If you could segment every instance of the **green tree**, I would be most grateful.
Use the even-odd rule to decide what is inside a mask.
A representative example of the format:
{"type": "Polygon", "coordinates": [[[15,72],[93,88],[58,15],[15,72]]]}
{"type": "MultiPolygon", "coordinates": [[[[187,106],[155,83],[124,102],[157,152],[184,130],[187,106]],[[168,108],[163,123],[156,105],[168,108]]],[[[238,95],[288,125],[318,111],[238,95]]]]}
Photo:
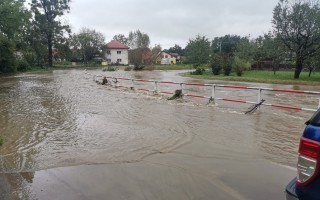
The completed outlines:
{"type": "Polygon", "coordinates": [[[212,72],[214,75],[218,75],[220,74],[222,69],[223,69],[223,59],[221,55],[219,54],[213,54],[211,58],[209,67],[211,68],[212,72]]]}
{"type": "Polygon", "coordinates": [[[189,39],[189,41],[185,49],[185,55],[187,56],[188,62],[193,64],[196,65],[208,64],[209,60],[210,50],[210,43],[209,39],[204,36],[197,35],[196,38],[192,39],[189,39]]]}
{"type": "Polygon", "coordinates": [[[32,0],[31,5],[31,9],[34,15],[34,26],[38,29],[40,34],[44,35],[46,39],[46,43],[48,51],[48,66],[52,68],[53,48],[54,44],[57,43],[59,38],[63,38],[65,33],[70,31],[68,25],[63,25],[61,18],[65,13],[69,11],[70,7],[69,6],[70,0],[32,0]]]}
{"type": "Polygon", "coordinates": [[[241,37],[236,35],[226,35],[222,37],[216,37],[212,42],[212,50],[214,53],[218,53],[226,55],[232,57],[236,51],[237,50],[237,46],[241,39],[241,37]]]}
{"type": "Polygon", "coordinates": [[[248,61],[251,63],[253,63],[255,58],[255,56],[257,52],[257,47],[254,42],[255,41],[251,41],[248,37],[242,37],[236,47],[236,50],[235,55],[241,59],[244,60],[248,61]]]}
{"type": "Polygon", "coordinates": [[[294,76],[295,80],[299,78],[303,65],[304,61],[309,57],[311,57],[317,52],[320,47],[320,9],[318,0],[280,0],[278,4],[274,9],[273,14],[273,21],[274,30],[276,34],[281,40],[286,47],[295,54],[295,60],[296,64],[294,76]]]}
{"type": "MultiPolygon", "coordinates": [[[[0,56],[0,72],[12,72],[16,70],[16,59],[17,51],[20,51],[23,43],[24,43],[24,39],[23,34],[26,26],[31,16],[24,6],[23,1],[13,0],[1,0],[0,7],[0,49],[1,47],[0,56]]],[[[21,59],[24,57],[20,56],[20,57],[21,59]]]]}
{"type": "Polygon", "coordinates": [[[30,15],[28,15],[28,11],[24,8],[23,1],[13,0],[1,0],[0,9],[0,34],[10,39],[17,39],[17,38],[22,31],[24,24],[28,22],[30,15]]]}
{"type": "Polygon", "coordinates": [[[112,38],[122,43],[123,44],[127,45],[128,41],[128,39],[125,35],[121,34],[117,34],[119,35],[116,35],[112,38]]]}
{"type": "Polygon", "coordinates": [[[143,61],[147,60],[145,58],[146,56],[149,57],[148,55],[151,51],[149,48],[150,43],[150,39],[148,35],[149,34],[144,33],[139,30],[135,30],[137,31],[132,31],[129,33],[128,40],[128,44],[127,44],[130,48],[128,58],[129,56],[129,62],[133,64],[134,66],[134,70],[141,70],[143,69],[145,64],[148,64],[143,61]]]}
{"type": "Polygon", "coordinates": [[[137,31],[133,31],[129,32],[128,41],[127,45],[132,49],[143,48],[149,48],[150,43],[150,39],[148,35],[149,34],[144,33],[139,30],[135,30],[137,31]]]}
{"type": "Polygon", "coordinates": [[[281,39],[275,36],[270,32],[267,34],[262,35],[264,36],[260,36],[254,41],[255,49],[255,59],[257,62],[264,61],[272,61],[272,66],[274,73],[279,69],[280,62],[284,62],[285,58],[289,58],[291,54],[287,54],[287,51],[285,47],[281,41],[281,39]]]}
{"type": "Polygon", "coordinates": [[[1,72],[4,73],[13,72],[16,70],[15,63],[15,59],[14,55],[15,47],[14,43],[12,41],[5,37],[0,34],[0,74],[1,72]]]}
{"type": "Polygon", "coordinates": [[[82,58],[83,62],[87,64],[90,61],[97,55],[101,56],[102,54],[102,49],[105,44],[105,39],[102,33],[98,32],[94,29],[82,28],[79,33],[80,34],[75,34],[71,37],[70,42],[71,47],[76,51],[78,55],[82,58]]]}
{"type": "Polygon", "coordinates": [[[181,56],[185,55],[184,54],[184,49],[180,46],[176,44],[174,46],[169,48],[168,51],[168,52],[173,53],[177,53],[181,56]]]}

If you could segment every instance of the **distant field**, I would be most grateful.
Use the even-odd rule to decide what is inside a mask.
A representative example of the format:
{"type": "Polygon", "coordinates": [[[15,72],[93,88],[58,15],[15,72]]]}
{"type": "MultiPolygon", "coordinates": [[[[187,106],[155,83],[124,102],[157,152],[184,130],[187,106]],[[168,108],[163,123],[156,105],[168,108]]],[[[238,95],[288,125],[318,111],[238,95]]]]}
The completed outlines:
{"type": "Polygon", "coordinates": [[[277,71],[275,75],[273,71],[257,71],[253,70],[251,71],[245,71],[241,77],[238,76],[234,73],[230,73],[232,74],[229,76],[220,75],[216,76],[212,75],[210,71],[207,71],[205,74],[201,75],[194,75],[186,74],[186,76],[190,76],[190,77],[202,79],[219,80],[233,81],[256,82],[272,83],[279,84],[290,84],[313,85],[320,85],[320,72],[313,72],[310,77],[308,77],[309,73],[307,72],[301,72],[300,77],[299,79],[293,79],[294,73],[293,71],[277,71]]]}

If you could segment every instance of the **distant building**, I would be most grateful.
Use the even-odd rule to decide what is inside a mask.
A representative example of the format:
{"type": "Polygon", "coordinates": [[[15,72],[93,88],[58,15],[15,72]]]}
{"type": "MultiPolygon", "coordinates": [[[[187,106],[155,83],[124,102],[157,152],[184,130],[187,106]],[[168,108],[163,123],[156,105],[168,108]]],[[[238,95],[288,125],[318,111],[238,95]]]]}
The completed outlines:
{"type": "Polygon", "coordinates": [[[168,53],[164,51],[162,51],[157,55],[156,59],[156,63],[159,64],[163,65],[176,64],[178,62],[180,62],[181,56],[177,53],[168,53]]]}
{"type": "Polygon", "coordinates": [[[106,50],[105,57],[107,60],[108,64],[119,64],[128,65],[128,53],[129,47],[116,40],[111,40],[110,42],[106,44],[106,50]]]}

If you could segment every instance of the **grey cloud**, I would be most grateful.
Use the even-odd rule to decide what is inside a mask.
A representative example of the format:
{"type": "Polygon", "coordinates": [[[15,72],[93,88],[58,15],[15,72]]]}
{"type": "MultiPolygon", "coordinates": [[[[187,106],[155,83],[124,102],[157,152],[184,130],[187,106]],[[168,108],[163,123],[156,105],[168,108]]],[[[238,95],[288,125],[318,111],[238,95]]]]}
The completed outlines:
{"type": "Polygon", "coordinates": [[[145,0],[123,0],[119,1],[89,0],[78,0],[72,2],[69,16],[69,20],[75,31],[83,27],[93,28],[105,34],[107,41],[111,39],[113,35],[121,33],[127,35],[129,31],[135,30],[139,29],[150,36],[152,44],[156,44],[160,43],[165,48],[169,47],[177,43],[183,46],[187,43],[189,38],[193,38],[198,34],[205,35],[212,39],[218,36],[222,36],[226,34],[251,35],[255,37],[264,33],[271,29],[272,10],[277,4],[277,0],[262,1],[252,0],[226,0],[222,1],[212,0],[198,0],[194,1],[176,0],[165,0],[161,1],[145,0]]]}

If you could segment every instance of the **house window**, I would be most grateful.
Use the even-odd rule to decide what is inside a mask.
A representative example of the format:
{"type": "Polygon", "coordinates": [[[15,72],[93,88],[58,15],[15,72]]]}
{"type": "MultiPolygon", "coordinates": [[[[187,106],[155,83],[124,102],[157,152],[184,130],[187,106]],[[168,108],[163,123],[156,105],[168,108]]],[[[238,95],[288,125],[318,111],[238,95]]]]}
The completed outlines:
{"type": "Polygon", "coordinates": [[[165,55],[165,58],[168,58],[168,55],[165,55]]]}
{"type": "Polygon", "coordinates": [[[119,63],[122,62],[122,59],[117,59],[118,64],[119,63]]]}
{"type": "Polygon", "coordinates": [[[121,54],[121,51],[117,51],[117,54],[121,54]]]}
{"type": "Polygon", "coordinates": [[[110,50],[107,50],[107,54],[110,55],[111,54],[110,50]]]}

